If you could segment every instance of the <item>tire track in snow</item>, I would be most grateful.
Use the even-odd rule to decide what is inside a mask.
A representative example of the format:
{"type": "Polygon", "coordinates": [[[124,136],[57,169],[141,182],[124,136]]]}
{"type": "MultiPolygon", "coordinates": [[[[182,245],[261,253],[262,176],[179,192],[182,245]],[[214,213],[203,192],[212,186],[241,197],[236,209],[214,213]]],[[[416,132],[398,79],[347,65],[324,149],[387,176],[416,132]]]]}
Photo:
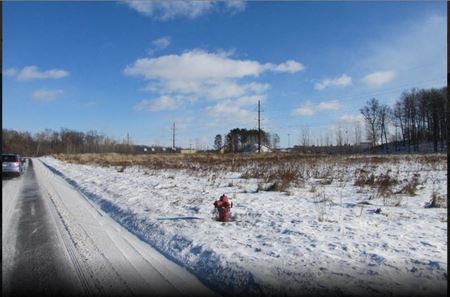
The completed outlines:
{"type": "MultiPolygon", "coordinates": [[[[120,278],[120,282],[131,289],[132,295],[184,296],[214,296],[215,294],[200,284],[196,278],[171,262],[155,251],[149,246],[136,238],[111,218],[100,210],[86,197],[62,178],[52,172],[41,162],[37,162],[42,186],[49,192],[51,200],[59,214],[63,231],[71,235],[70,244],[76,246],[76,252],[82,255],[80,259],[86,264],[92,265],[93,273],[108,274],[110,278],[120,278]],[[100,254],[106,264],[102,264],[95,253],[100,254]],[[107,265],[100,269],[98,265],[107,265]],[[89,246],[87,250],[83,245],[89,246]],[[107,247],[104,242],[108,242],[107,247]],[[114,254],[110,250],[115,250],[114,254]]],[[[103,285],[107,293],[114,291],[103,285]]],[[[105,278],[97,280],[103,284],[105,278]]]]}
{"type": "Polygon", "coordinates": [[[53,205],[52,212],[55,212],[55,217],[60,217],[60,222],[58,225],[59,229],[64,228],[66,232],[60,232],[64,243],[70,258],[74,266],[83,288],[87,296],[106,296],[106,295],[100,283],[95,279],[95,275],[88,265],[83,264],[83,259],[75,247],[75,241],[68,227],[65,223],[63,216],[58,209],[54,200],[49,192],[47,192],[50,199],[53,205]]]}
{"type": "MultiPolygon", "coordinates": [[[[38,185],[32,163],[30,162],[29,167],[23,178],[24,185],[18,198],[15,208],[17,215],[10,228],[15,237],[14,253],[11,268],[6,271],[7,275],[4,279],[8,280],[2,293],[6,296],[28,296],[32,295],[51,296],[79,296],[81,293],[76,275],[59,238],[55,227],[51,221],[48,206],[41,193],[38,185]]],[[[14,240],[10,236],[7,240],[14,240]]]]}

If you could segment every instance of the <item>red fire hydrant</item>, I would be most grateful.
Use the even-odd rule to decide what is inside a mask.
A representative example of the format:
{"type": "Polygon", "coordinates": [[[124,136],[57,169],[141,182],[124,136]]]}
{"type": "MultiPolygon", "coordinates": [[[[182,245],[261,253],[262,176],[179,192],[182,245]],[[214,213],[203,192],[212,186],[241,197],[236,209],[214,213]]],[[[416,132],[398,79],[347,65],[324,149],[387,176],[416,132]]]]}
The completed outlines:
{"type": "Polygon", "coordinates": [[[220,200],[215,201],[214,204],[215,208],[217,208],[219,213],[219,221],[226,222],[228,222],[230,218],[230,210],[233,205],[233,203],[229,201],[228,197],[224,194],[218,199],[220,200]]]}

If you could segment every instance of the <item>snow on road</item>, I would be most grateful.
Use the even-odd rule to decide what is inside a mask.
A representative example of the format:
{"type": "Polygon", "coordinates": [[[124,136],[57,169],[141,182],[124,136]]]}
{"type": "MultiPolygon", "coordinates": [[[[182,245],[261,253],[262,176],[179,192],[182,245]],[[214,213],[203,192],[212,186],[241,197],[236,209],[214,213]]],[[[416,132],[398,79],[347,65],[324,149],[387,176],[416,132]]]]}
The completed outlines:
{"type": "MultiPolygon", "coordinates": [[[[148,245],[137,238],[98,209],[64,180],[50,171],[40,161],[34,160],[33,165],[38,186],[31,185],[28,174],[14,181],[10,186],[8,181],[3,184],[3,208],[13,208],[14,200],[23,201],[24,208],[16,205],[17,211],[24,214],[29,211],[33,217],[33,207],[25,206],[25,201],[38,201],[43,212],[35,214],[51,224],[50,228],[54,243],[44,242],[45,238],[40,239],[43,245],[48,246],[46,254],[36,259],[51,267],[63,266],[70,262],[74,277],[70,283],[77,284],[82,288],[67,288],[68,292],[82,291],[84,295],[95,296],[149,296],[217,296],[217,294],[208,289],[191,274],[181,267],[168,260],[148,245]],[[39,193],[39,198],[31,198],[21,197],[21,183],[25,183],[35,193],[39,193]],[[61,251],[66,255],[64,260],[54,254],[61,251]],[[64,247],[57,250],[52,249],[59,246],[64,247]]],[[[3,243],[3,286],[12,284],[12,291],[22,290],[18,284],[23,283],[50,286],[48,278],[51,274],[37,270],[33,273],[34,267],[27,266],[34,258],[26,259],[27,255],[38,254],[34,251],[36,242],[32,240],[35,231],[42,232],[44,225],[30,220],[18,220],[11,214],[8,218],[3,215],[3,227],[7,226],[3,243]],[[20,235],[21,246],[16,244],[15,229],[29,234],[20,235]],[[25,272],[33,274],[28,279],[21,279],[21,273],[25,272]],[[35,229],[29,231],[26,224],[35,229]],[[10,248],[5,253],[5,245],[10,248]],[[26,246],[26,251],[22,250],[22,245],[26,246]]],[[[37,292],[45,292],[36,287],[37,292]]],[[[55,282],[59,278],[54,276],[55,282]]]]}
{"type": "Polygon", "coordinates": [[[23,182],[23,178],[10,178],[12,179],[2,180],[2,278],[3,290],[6,290],[5,285],[9,283],[9,270],[12,266],[12,262],[14,257],[16,238],[12,232],[8,232],[10,228],[11,222],[17,221],[17,217],[13,216],[16,214],[15,207],[17,203],[19,192],[22,188],[23,182]]]}
{"type": "Polygon", "coordinates": [[[394,195],[397,206],[392,206],[369,189],[356,187],[353,173],[361,169],[351,165],[340,165],[320,164],[324,170],[330,171],[331,181],[323,183],[323,179],[313,178],[306,179],[306,185],[293,187],[286,193],[258,191],[258,180],[241,178],[241,173],[225,172],[208,173],[179,170],[151,170],[132,166],[121,173],[117,168],[70,164],[45,156],[41,161],[52,171],[66,180],[85,194],[87,198],[127,229],[197,275],[206,284],[224,294],[259,295],[284,294],[293,296],[301,292],[305,294],[340,294],[381,296],[386,294],[445,295],[447,286],[447,210],[438,208],[425,209],[423,204],[430,199],[432,191],[447,197],[447,164],[431,167],[411,159],[398,163],[373,165],[373,174],[393,172],[403,184],[416,174],[419,184],[416,196],[394,195]],[[237,193],[233,210],[235,221],[227,224],[219,223],[213,219],[212,204],[222,193],[237,193]],[[382,213],[374,212],[381,207],[382,213]]]}
{"type": "Polygon", "coordinates": [[[17,201],[17,197],[21,188],[23,183],[23,179],[15,177],[17,178],[11,178],[2,180],[2,239],[3,241],[6,234],[6,230],[8,229],[14,209],[14,207],[17,201]]]}
{"type": "Polygon", "coordinates": [[[12,265],[2,271],[6,276],[7,282],[2,284],[2,296],[28,296],[34,294],[42,296],[77,296],[81,294],[79,283],[74,270],[59,239],[57,230],[49,213],[48,206],[45,199],[41,193],[32,164],[30,162],[30,167],[21,178],[24,186],[20,189],[14,209],[14,220],[7,230],[7,240],[10,236],[15,239],[13,259],[9,261],[12,265]]]}

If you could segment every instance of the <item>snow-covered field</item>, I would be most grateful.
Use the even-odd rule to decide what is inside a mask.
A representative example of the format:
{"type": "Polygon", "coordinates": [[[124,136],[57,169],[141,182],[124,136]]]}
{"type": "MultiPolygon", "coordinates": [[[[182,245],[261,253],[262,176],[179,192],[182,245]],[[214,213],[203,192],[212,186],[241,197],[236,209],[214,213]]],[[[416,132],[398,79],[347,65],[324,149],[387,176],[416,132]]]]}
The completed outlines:
{"type": "Polygon", "coordinates": [[[244,178],[251,168],[234,172],[223,169],[218,172],[197,170],[153,169],[136,166],[128,167],[122,171],[117,168],[66,163],[51,157],[39,158],[53,172],[62,176],[130,231],[197,275],[203,282],[224,295],[297,295],[300,291],[305,295],[372,295],[377,296],[397,294],[426,295],[445,295],[447,287],[447,208],[424,208],[434,193],[447,201],[447,161],[443,157],[441,162],[425,162],[417,157],[397,157],[389,162],[366,162],[348,157],[343,161],[330,156],[299,169],[304,172],[283,192],[260,190],[270,188],[270,181],[253,178],[244,178]],[[221,223],[214,220],[213,203],[223,193],[233,198],[233,222],[221,223]],[[415,196],[407,191],[408,187],[415,189],[415,196]]]}

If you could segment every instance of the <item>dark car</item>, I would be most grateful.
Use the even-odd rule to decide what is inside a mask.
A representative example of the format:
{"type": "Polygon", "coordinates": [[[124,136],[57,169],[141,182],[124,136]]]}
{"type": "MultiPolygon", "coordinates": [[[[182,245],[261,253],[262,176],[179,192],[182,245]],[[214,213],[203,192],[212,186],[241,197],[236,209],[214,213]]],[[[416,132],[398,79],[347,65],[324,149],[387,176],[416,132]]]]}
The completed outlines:
{"type": "Polygon", "coordinates": [[[24,164],[23,160],[19,154],[2,154],[2,175],[11,175],[20,176],[24,171],[24,164]]]}

